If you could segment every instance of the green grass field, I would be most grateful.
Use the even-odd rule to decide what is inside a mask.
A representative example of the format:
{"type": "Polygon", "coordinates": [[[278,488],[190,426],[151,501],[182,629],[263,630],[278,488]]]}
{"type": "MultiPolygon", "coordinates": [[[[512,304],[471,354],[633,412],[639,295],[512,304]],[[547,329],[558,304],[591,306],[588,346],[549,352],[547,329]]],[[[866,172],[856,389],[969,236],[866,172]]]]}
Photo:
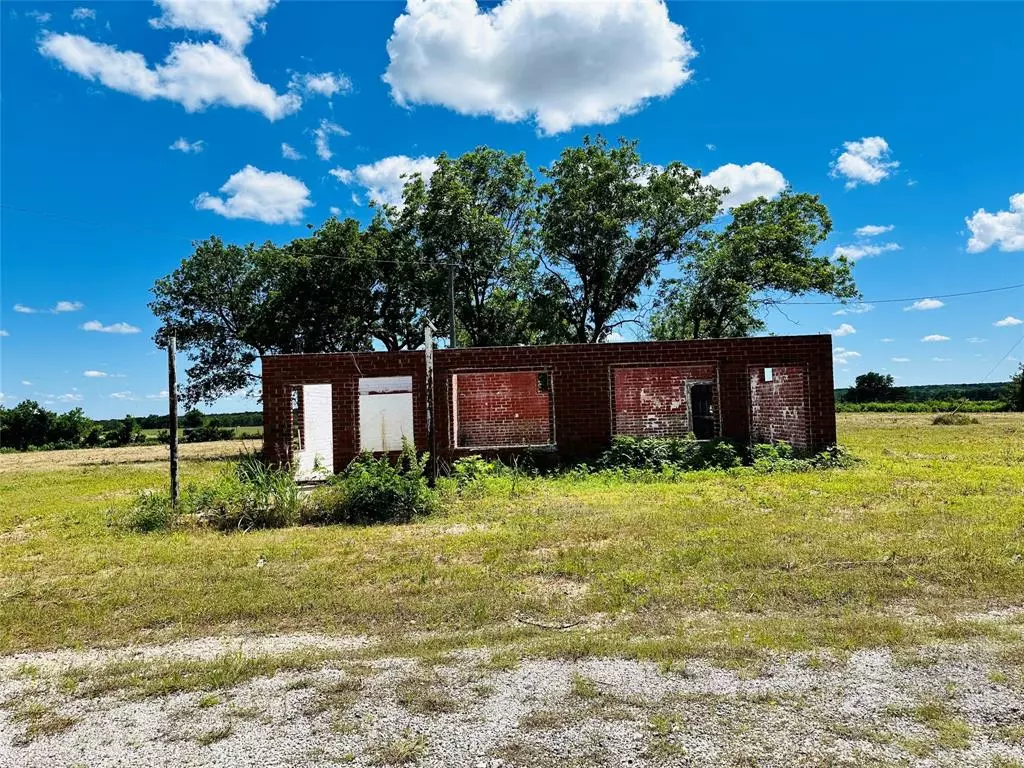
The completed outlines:
{"type": "MultiPolygon", "coordinates": [[[[235,438],[255,438],[262,437],[263,430],[263,426],[250,426],[246,427],[233,427],[235,438]]],[[[166,430],[156,429],[142,429],[141,432],[148,438],[155,438],[161,432],[166,430]]],[[[184,429],[179,428],[179,438],[184,434],[184,429]]]]}
{"type": "MultiPolygon", "coordinates": [[[[510,644],[522,653],[561,655],[611,654],[671,658],[698,653],[720,656],[777,648],[897,646],[991,631],[971,614],[1024,601],[1024,415],[982,414],[976,426],[931,427],[929,415],[840,414],[840,440],[864,461],[852,469],[766,476],[696,472],[675,483],[630,484],[602,479],[492,480],[473,498],[452,499],[443,513],[406,526],[303,528],[228,534],[199,530],[152,534],[123,534],[106,527],[105,512],[141,489],[165,485],[166,466],[152,449],[139,449],[140,463],[75,463],[75,451],[56,452],[44,463],[37,454],[0,456],[0,654],[30,649],[121,644],[218,633],[305,630],[378,635],[381,651],[434,652],[467,645],[510,644]],[[589,631],[558,634],[534,624],[578,624],[589,631]]],[[[203,458],[183,461],[184,482],[214,474],[221,466],[209,446],[203,458]]]]}

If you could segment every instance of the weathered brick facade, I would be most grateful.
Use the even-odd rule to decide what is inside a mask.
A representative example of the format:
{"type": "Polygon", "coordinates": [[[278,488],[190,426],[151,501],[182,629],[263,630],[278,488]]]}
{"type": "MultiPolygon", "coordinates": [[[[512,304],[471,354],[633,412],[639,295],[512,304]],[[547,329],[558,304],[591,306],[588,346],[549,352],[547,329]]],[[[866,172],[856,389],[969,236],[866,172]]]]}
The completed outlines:
{"type": "Polygon", "coordinates": [[[338,469],[357,454],[359,443],[359,378],[408,375],[413,378],[414,444],[446,460],[480,451],[484,447],[550,444],[550,450],[567,459],[591,459],[607,447],[613,434],[677,434],[687,426],[687,384],[696,381],[712,382],[716,431],[721,436],[744,442],[783,439],[808,450],[820,450],[836,442],[831,341],[828,335],[662,342],[455,349],[434,351],[434,393],[435,445],[428,445],[426,421],[425,357],[423,352],[274,355],[263,357],[264,448],[269,461],[282,464],[291,460],[291,390],[298,385],[331,383],[334,465],[338,469]],[[772,382],[764,382],[767,368],[772,368],[772,382]]]}

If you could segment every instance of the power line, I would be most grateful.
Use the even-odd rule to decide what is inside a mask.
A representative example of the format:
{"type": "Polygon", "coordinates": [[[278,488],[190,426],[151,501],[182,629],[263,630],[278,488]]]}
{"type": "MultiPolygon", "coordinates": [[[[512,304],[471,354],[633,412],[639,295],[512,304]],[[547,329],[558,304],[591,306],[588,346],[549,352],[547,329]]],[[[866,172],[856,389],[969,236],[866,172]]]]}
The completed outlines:
{"type": "MultiPolygon", "coordinates": [[[[946,294],[934,294],[923,296],[881,299],[869,299],[858,301],[857,304],[873,304],[896,303],[921,300],[931,298],[937,299],[961,297],[1024,288],[1024,283],[1013,285],[970,291],[946,294]]],[[[846,301],[787,301],[782,303],[789,305],[844,305],[850,303],[846,301]]]]}
{"type": "Polygon", "coordinates": [[[1023,334],[992,367],[984,376],[983,381],[987,379],[1010,355],[1023,340],[1024,342],[1024,334],[1023,334]]]}

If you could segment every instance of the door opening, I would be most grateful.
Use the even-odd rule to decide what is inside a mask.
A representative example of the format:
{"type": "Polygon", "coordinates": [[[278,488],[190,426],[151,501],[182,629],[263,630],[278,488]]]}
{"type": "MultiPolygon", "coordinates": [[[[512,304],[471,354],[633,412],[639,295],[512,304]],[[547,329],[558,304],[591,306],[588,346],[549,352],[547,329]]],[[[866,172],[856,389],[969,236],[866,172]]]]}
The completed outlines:
{"type": "Polygon", "coordinates": [[[696,438],[702,440],[711,439],[715,437],[716,430],[713,401],[713,394],[712,385],[708,383],[690,384],[689,391],[691,423],[693,433],[696,438]]]}

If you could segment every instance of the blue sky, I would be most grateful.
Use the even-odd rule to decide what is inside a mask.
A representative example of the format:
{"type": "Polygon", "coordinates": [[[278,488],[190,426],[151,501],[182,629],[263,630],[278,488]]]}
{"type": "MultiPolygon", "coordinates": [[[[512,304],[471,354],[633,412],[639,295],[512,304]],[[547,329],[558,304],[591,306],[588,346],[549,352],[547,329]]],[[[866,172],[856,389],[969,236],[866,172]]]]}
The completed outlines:
{"type": "MultiPolygon", "coordinates": [[[[856,281],[873,308],[837,316],[842,307],[795,305],[767,317],[772,333],[836,332],[838,386],[867,370],[891,371],[904,384],[1007,379],[1024,355],[1024,344],[988,373],[1024,332],[1024,289],[938,299],[934,297],[1024,283],[1024,105],[1019,94],[1024,4],[669,3],[641,0],[612,4],[454,1],[295,3],[260,0],[162,0],[156,3],[2,3],[2,227],[0,231],[0,389],[8,406],[29,396],[60,410],[78,405],[97,418],[165,409],[166,363],[150,339],[157,326],[147,307],[150,285],[190,253],[190,241],[217,234],[232,242],[287,241],[334,213],[368,218],[368,199],[393,196],[399,173],[414,167],[429,172],[430,158],[483,144],[519,152],[538,168],[588,132],[637,138],[646,162],[681,161],[732,187],[735,201],[778,192],[783,184],[822,195],[836,226],[823,251],[856,257],[856,281]],[[871,301],[903,297],[934,299],[919,305],[871,301]]],[[[241,397],[219,401],[214,411],[254,407],[241,397]]]]}

